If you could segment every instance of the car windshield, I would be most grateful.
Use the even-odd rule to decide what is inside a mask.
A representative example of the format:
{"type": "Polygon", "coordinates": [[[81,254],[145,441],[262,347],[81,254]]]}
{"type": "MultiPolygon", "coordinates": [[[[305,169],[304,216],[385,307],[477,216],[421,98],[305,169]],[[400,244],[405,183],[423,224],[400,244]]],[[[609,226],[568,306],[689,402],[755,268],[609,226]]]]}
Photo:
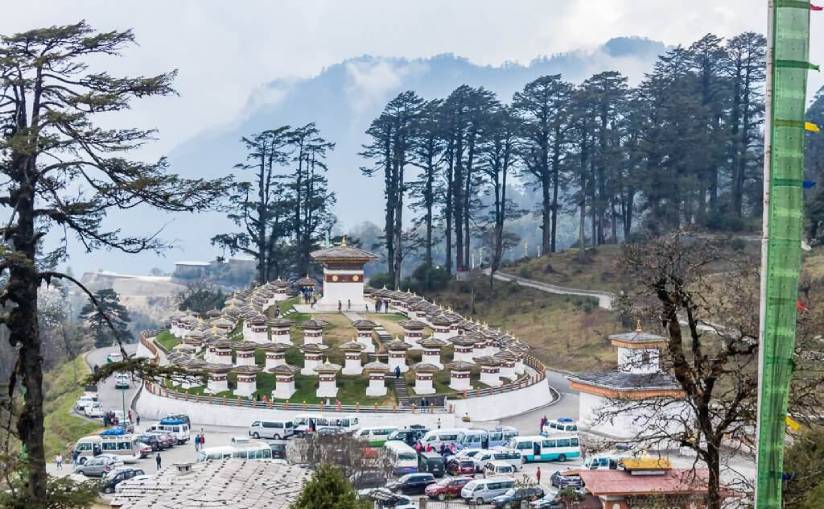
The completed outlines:
{"type": "Polygon", "coordinates": [[[509,488],[505,493],[505,495],[509,497],[514,496],[516,492],[514,488],[509,488]]]}

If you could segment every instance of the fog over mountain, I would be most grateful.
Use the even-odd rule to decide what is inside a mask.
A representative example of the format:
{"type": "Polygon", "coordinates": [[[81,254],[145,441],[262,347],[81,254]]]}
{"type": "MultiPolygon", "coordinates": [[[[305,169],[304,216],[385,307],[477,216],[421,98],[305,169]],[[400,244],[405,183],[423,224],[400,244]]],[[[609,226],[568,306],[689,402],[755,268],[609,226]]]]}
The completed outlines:
{"type": "MultiPolygon", "coordinates": [[[[227,175],[244,156],[239,139],[254,132],[287,124],[295,126],[314,121],[325,138],[337,144],[328,161],[330,186],[337,194],[336,215],[343,231],[364,221],[380,223],[383,204],[382,179],[363,177],[359,169],[363,162],[358,154],[365,139],[364,132],[389,99],[404,90],[413,90],[426,99],[444,97],[459,85],[483,86],[495,92],[504,103],[527,82],[541,75],[561,73],[566,80],[577,83],[598,72],[617,69],[629,77],[631,85],[640,81],[666,47],[663,43],[639,38],[614,38],[594,51],[578,51],[535,59],[528,65],[479,66],[461,57],[448,54],[413,60],[389,57],[361,56],[328,67],[313,78],[300,80],[275,80],[260,87],[249,99],[245,107],[229,125],[204,127],[200,134],[174,148],[168,156],[172,170],[187,176],[209,178],[227,175]]],[[[160,260],[152,253],[130,256],[104,252],[86,255],[73,248],[74,258],[69,262],[78,272],[100,268],[131,273],[144,272],[155,266],[171,271],[173,260],[189,259],[208,260],[220,253],[208,243],[212,235],[232,229],[230,223],[219,213],[168,216],[155,212],[131,212],[108,218],[113,225],[116,221],[124,231],[164,228],[160,237],[173,241],[177,247],[166,254],[167,260],[160,260]]]]}

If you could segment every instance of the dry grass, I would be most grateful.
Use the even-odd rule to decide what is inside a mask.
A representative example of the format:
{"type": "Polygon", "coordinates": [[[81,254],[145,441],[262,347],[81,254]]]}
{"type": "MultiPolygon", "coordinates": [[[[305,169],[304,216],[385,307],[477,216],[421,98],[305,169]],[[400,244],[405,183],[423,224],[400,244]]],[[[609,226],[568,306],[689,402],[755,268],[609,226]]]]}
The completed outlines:
{"type": "Polygon", "coordinates": [[[500,269],[504,272],[552,284],[574,288],[618,291],[621,287],[620,269],[619,265],[622,253],[621,246],[613,245],[606,245],[595,248],[587,248],[581,256],[579,249],[574,248],[536,258],[523,259],[500,269]]]}
{"type": "Polygon", "coordinates": [[[608,335],[622,329],[614,313],[596,307],[591,300],[549,294],[510,283],[496,282],[495,287],[490,289],[486,278],[477,277],[471,282],[452,282],[448,289],[429,295],[439,302],[466,316],[510,332],[530,345],[535,355],[552,368],[571,371],[605,370],[615,367],[616,357],[607,339],[608,335]],[[472,304],[473,284],[475,301],[473,313],[472,304]]]}

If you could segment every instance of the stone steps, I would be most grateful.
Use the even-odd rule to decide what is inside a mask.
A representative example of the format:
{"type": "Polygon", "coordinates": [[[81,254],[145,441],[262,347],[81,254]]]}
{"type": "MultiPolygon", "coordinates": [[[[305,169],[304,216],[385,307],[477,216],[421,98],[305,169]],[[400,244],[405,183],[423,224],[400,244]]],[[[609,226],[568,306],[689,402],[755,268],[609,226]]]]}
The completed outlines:
{"type": "Polygon", "coordinates": [[[409,406],[409,394],[405,379],[402,375],[400,378],[395,378],[394,374],[390,374],[390,378],[397,401],[399,406],[409,406]]]}

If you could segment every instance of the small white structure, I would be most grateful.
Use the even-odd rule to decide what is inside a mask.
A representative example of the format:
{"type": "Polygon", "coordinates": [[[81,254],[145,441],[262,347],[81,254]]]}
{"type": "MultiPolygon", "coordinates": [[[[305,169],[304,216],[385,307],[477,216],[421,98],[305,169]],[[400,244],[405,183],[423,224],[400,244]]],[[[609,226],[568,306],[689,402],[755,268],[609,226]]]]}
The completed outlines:
{"type": "Polygon", "coordinates": [[[369,320],[355,320],[352,324],[357,331],[356,341],[363,345],[363,351],[367,353],[371,353],[375,352],[375,346],[372,338],[372,334],[377,325],[376,323],[369,320]]]}
{"type": "Polygon", "coordinates": [[[205,361],[195,358],[187,362],[184,366],[189,374],[190,376],[183,380],[180,385],[184,389],[189,389],[203,385],[203,374],[208,365],[205,361]]]}
{"type": "Polygon", "coordinates": [[[287,345],[280,343],[272,343],[262,347],[266,355],[265,362],[265,369],[270,370],[278,366],[286,364],[286,353],[289,348],[287,345]]]}
{"type": "Polygon", "coordinates": [[[232,320],[225,316],[221,316],[217,318],[210,321],[212,328],[215,330],[216,334],[223,335],[228,335],[235,329],[236,323],[232,320]]]}
{"type": "Polygon", "coordinates": [[[517,376],[515,370],[516,356],[512,353],[508,351],[500,351],[493,356],[499,363],[499,374],[501,378],[505,378],[510,381],[516,380],[517,376]]]}
{"type": "Polygon", "coordinates": [[[449,387],[454,390],[460,392],[468,391],[472,389],[470,375],[473,364],[461,361],[454,361],[448,365],[450,373],[450,382],[449,387]]]}
{"type": "Polygon", "coordinates": [[[366,390],[366,396],[375,397],[387,396],[387,389],[385,385],[385,380],[388,370],[388,365],[378,361],[374,361],[369,363],[368,363],[363,367],[363,371],[367,373],[369,377],[369,384],[366,390]]]}
{"type": "Polygon", "coordinates": [[[453,320],[443,315],[436,315],[429,322],[432,328],[433,332],[432,336],[438,339],[447,340],[454,335],[451,330],[453,322],[453,320]]]}
{"type": "Polygon", "coordinates": [[[243,339],[249,341],[261,344],[264,344],[269,342],[266,318],[263,314],[254,314],[251,318],[247,318],[244,322],[243,330],[243,339]]]}
{"type": "Polygon", "coordinates": [[[243,366],[255,366],[255,349],[260,346],[256,343],[247,341],[243,341],[234,343],[235,357],[234,365],[238,367],[243,366]]]}
{"type": "Polygon", "coordinates": [[[317,250],[311,253],[311,258],[323,265],[323,296],[318,303],[321,308],[337,309],[339,304],[345,309],[350,306],[356,310],[363,310],[366,303],[364,299],[364,265],[378,257],[372,253],[352,246],[348,246],[345,237],[340,245],[317,250]]]}
{"type": "MultiPolygon", "coordinates": [[[[579,391],[579,428],[592,430],[619,439],[633,439],[643,432],[642,426],[653,417],[647,413],[654,410],[658,415],[687,415],[691,412],[683,401],[684,392],[671,374],[661,371],[659,362],[660,350],[666,347],[667,339],[659,335],[643,332],[639,324],[636,331],[608,336],[610,341],[617,351],[618,361],[617,369],[603,373],[581,373],[568,376],[570,388],[579,391]],[[659,402],[645,410],[643,404],[633,410],[625,410],[606,422],[598,422],[598,416],[604,412],[610,412],[615,400],[640,400],[654,398],[659,402]]],[[[673,418],[672,423],[676,424],[680,419],[673,418]]]]}
{"type": "Polygon", "coordinates": [[[214,349],[212,356],[211,362],[230,366],[233,364],[232,359],[232,352],[233,342],[226,340],[220,340],[215,342],[211,345],[214,349]]]}
{"type": "Polygon", "coordinates": [[[411,319],[400,322],[400,324],[404,332],[404,341],[413,348],[420,348],[418,344],[423,337],[423,333],[426,326],[424,323],[418,320],[411,319]]]}
{"type": "Polygon", "coordinates": [[[443,370],[443,364],[441,360],[441,349],[448,344],[447,342],[433,337],[430,337],[419,341],[419,344],[422,349],[422,358],[420,362],[433,365],[443,370]]]}
{"type": "Polygon", "coordinates": [[[312,319],[304,322],[300,325],[303,329],[303,345],[316,344],[323,344],[323,328],[325,321],[312,319]]]}
{"type": "Polygon", "coordinates": [[[316,369],[321,363],[323,353],[328,349],[328,345],[316,344],[306,344],[301,349],[304,355],[304,365],[301,371],[301,375],[316,375],[316,369]]]}
{"type": "Polygon", "coordinates": [[[500,379],[500,369],[498,361],[492,357],[487,356],[483,356],[475,359],[480,366],[481,373],[479,381],[484,384],[491,387],[498,387],[502,385],[502,381],[500,379]]]}
{"type": "Polygon", "coordinates": [[[206,335],[203,331],[199,329],[195,329],[188,334],[183,340],[184,344],[190,345],[195,349],[195,353],[199,353],[203,350],[205,337],[206,335]]]}
{"type": "Polygon", "coordinates": [[[271,395],[273,399],[284,400],[288,400],[293,396],[296,391],[295,384],[295,374],[296,368],[287,364],[282,364],[268,370],[268,371],[274,375],[276,380],[275,387],[271,395]]]}
{"type": "Polygon", "coordinates": [[[205,391],[210,394],[218,394],[229,390],[228,385],[228,373],[231,368],[230,366],[218,365],[211,365],[206,368],[208,372],[208,380],[207,387],[205,391]]]}
{"type": "Polygon", "coordinates": [[[236,375],[237,381],[237,386],[233,393],[237,396],[244,397],[251,397],[257,389],[256,382],[256,377],[261,368],[253,365],[251,366],[246,366],[238,367],[233,370],[236,375]]]}
{"type": "Polygon", "coordinates": [[[275,302],[278,302],[289,299],[289,286],[287,282],[283,281],[280,278],[270,284],[274,285],[273,286],[273,293],[272,297],[275,302]]]}
{"type": "Polygon", "coordinates": [[[315,371],[318,375],[318,388],[316,392],[316,397],[331,398],[336,397],[338,390],[336,383],[336,378],[337,372],[341,370],[341,366],[327,362],[315,367],[315,371]]]}
{"type": "Polygon", "coordinates": [[[456,362],[474,363],[474,346],[476,342],[474,338],[467,334],[450,338],[449,341],[454,345],[454,351],[453,360],[456,362]]]}
{"type": "Polygon", "coordinates": [[[409,369],[406,362],[406,353],[409,348],[408,344],[400,340],[396,337],[394,340],[386,344],[385,347],[388,353],[388,363],[390,372],[394,374],[396,372],[396,368],[400,370],[401,373],[406,373],[409,369]]]}
{"type": "Polygon", "coordinates": [[[278,343],[288,345],[292,345],[291,332],[291,328],[294,322],[291,320],[283,318],[277,318],[269,321],[271,340],[272,343],[278,343]]]}
{"type": "Polygon", "coordinates": [[[339,349],[344,352],[345,361],[342,371],[342,375],[360,375],[363,371],[361,353],[364,349],[363,345],[356,341],[350,341],[340,346],[339,349]]]}
{"type": "Polygon", "coordinates": [[[419,395],[428,395],[436,393],[433,383],[434,374],[439,371],[439,367],[429,364],[423,363],[419,363],[414,366],[415,378],[414,392],[419,395]]]}

